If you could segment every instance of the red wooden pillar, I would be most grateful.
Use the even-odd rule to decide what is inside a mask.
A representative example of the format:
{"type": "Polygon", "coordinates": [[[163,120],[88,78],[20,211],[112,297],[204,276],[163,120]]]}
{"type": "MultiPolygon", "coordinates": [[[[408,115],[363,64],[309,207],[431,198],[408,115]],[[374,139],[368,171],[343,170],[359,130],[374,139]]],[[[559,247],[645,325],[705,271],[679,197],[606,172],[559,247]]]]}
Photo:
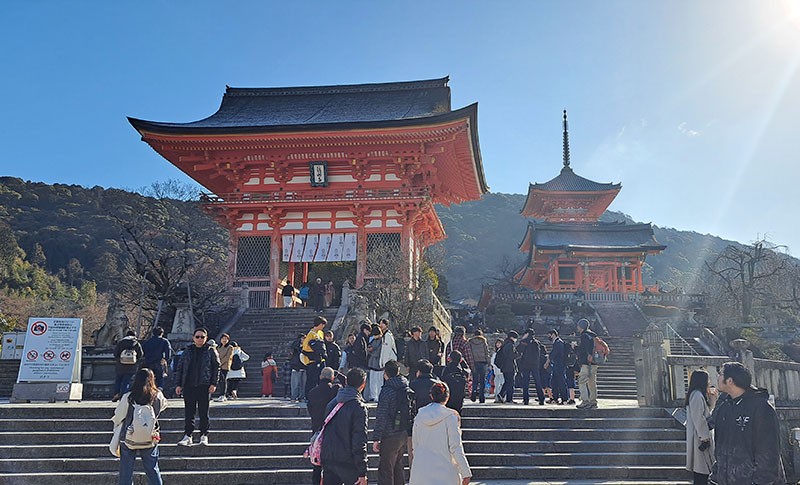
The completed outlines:
{"type": "Polygon", "coordinates": [[[302,264],[302,276],[303,282],[308,282],[309,278],[309,263],[305,262],[300,264],[302,264]]]}
{"type": "Polygon", "coordinates": [[[555,259],[553,266],[552,273],[553,271],[553,286],[556,290],[560,290],[561,289],[561,285],[559,275],[559,261],[555,259]]]}
{"type": "Polygon", "coordinates": [[[359,224],[357,231],[356,276],[355,288],[360,288],[364,285],[367,268],[367,251],[366,238],[367,240],[366,230],[364,224],[359,224]]]}
{"type": "Polygon", "coordinates": [[[282,299],[277,297],[279,285],[281,280],[280,273],[280,265],[282,253],[281,250],[281,246],[282,240],[279,228],[275,228],[272,233],[270,249],[270,296],[272,305],[271,306],[276,308],[280,305],[282,305],[282,299]]]}
{"type": "Polygon", "coordinates": [[[236,261],[238,249],[238,236],[235,231],[235,227],[229,227],[229,250],[228,259],[227,284],[227,288],[233,288],[236,271],[236,261]]]}
{"type": "Polygon", "coordinates": [[[297,286],[295,283],[295,263],[293,262],[289,262],[288,265],[288,270],[287,281],[289,281],[294,287],[299,288],[302,283],[303,282],[298,282],[297,286]]]}
{"type": "Polygon", "coordinates": [[[584,263],[578,261],[575,274],[576,274],[575,283],[576,288],[584,288],[584,281],[585,277],[584,272],[584,263]]]}
{"type": "Polygon", "coordinates": [[[643,292],[644,290],[642,279],[642,261],[639,261],[637,267],[637,272],[636,270],[638,282],[637,283],[637,291],[639,292],[643,292]]]}

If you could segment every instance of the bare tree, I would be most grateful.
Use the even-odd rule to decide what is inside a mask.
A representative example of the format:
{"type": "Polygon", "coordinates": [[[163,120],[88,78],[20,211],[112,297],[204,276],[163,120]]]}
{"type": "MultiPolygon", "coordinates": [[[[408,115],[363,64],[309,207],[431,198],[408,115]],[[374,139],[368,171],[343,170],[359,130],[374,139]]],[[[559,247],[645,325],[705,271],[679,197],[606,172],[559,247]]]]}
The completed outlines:
{"type": "Polygon", "coordinates": [[[738,311],[743,323],[753,321],[753,308],[759,303],[775,300],[776,285],[781,286],[781,278],[786,272],[789,266],[785,247],[776,245],[766,240],[759,240],[747,246],[729,245],[711,260],[706,262],[706,269],[720,285],[720,296],[725,297],[738,311]]]}
{"type": "Polygon", "coordinates": [[[151,315],[157,310],[159,300],[169,305],[175,301],[177,287],[182,283],[189,283],[192,290],[193,308],[200,310],[217,302],[225,289],[225,277],[227,249],[223,230],[202,211],[198,203],[164,199],[148,199],[142,198],[130,206],[120,208],[112,216],[119,225],[121,232],[121,245],[125,255],[119,266],[120,280],[116,286],[116,290],[123,302],[131,308],[142,304],[144,310],[151,315]]]}
{"type": "Polygon", "coordinates": [[[396,248],[381,246],[372,249],[368,255],[367,264],[369,276],[359,294],[364,296],[375,306],[377,316],[387,312],[398,335],[413,325],[428,326],[433,322],[432,298],[438,282],[435,270],[424,257],[415,271],[409,271],[412,263],[396,248]],[[412,279],[409,274],[417,274],[416,278],[412,279]]]}

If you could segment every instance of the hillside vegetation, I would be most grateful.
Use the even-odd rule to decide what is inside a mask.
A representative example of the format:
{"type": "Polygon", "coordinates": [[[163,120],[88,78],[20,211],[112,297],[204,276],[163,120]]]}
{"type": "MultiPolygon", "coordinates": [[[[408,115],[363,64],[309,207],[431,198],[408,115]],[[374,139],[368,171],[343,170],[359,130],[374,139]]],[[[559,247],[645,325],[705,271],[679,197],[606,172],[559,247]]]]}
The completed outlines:
{"type": "MultiPolygon", "coordinates": [[[[96,282],[99,293],[112,289],[118,261],[126,256],[122,246],[122,231],[116,218],[120,211],[141,210],[160,210],[154,203],[154,199],[120,189],[88,188],[72,185],[26,182],[18,178],[2,177],[0,181],[0,219],[10,227],[20,248],[28,255],[27,259],[39,265],[50,274],[57,275],[69,286],[79,289],[85,281],[96,282]]],[[[451,298],[478,297],[482,285],[511,274],[525,262],[524,255],[517,249],[529,221],[518,214],[526,198],[520,194],[489,193],[480,200],[437,209],[448,236],[434,251],[442,256],[437,259],[437,271],[446,277],[451,298]]],[[[717,237],[655,226],[656,239],[668,247],[663,254],[647,258],[646,279],[648,283],[658,282],[667,287],[681,287],[688,291],[699,290],[698,275],[702,273],[703,262],[732,243],[717,237]]],[[[209,223],[206,215],[195,211],[192,216],[203,220],[200,225],[216,233],[211,237],[219,242],[226,239],[225,230],[209,223]]],[[[604,215],[603,220],[630,220],[623,213],[609,212],[604,215]]],[[[173,200],[167,202],[178,207],[193,207],[192,203],[173,200]]],[[[226,255],[220,254],[220,263],[226,255]]]]}

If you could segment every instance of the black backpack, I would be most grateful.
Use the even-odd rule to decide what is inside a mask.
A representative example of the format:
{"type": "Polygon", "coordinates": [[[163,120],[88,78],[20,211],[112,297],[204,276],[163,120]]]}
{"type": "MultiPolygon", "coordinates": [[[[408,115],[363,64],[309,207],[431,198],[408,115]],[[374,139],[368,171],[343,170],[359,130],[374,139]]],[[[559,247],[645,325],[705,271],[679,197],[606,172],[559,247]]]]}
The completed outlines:
{"type": "Polygon", "coordinates": [[[239,354],[238,353],[234,353],[234,354],[231,361],[230,370],[235,371],[241,370],[243,366],[243,362],[239,354]]]}
{"type": "Polygon", "coordinates": [[[409,436],[411,435],[413,424],[416,414],[416,400],[415,393],[409,386],[404,389],[398,389],[395,401],[397,406],[394,413],[394,418],[392,425],[394,431],[406,431],[409,436]]]}
{"type": "Polygon", "coordinates": [[[571,346],[567,346],[565,357],[565,367],[569,368],[577,366],[578,361],[578,357],[574,350],[571,346]]]}
{"type": "Polygon", "coordinates": [[[443,380],[448,385],[450,392],[451,400],[455,402],[463,400],[466,394],[467,378],[465,374],[460,368],[452,369],[445,368],[443,380]]]}

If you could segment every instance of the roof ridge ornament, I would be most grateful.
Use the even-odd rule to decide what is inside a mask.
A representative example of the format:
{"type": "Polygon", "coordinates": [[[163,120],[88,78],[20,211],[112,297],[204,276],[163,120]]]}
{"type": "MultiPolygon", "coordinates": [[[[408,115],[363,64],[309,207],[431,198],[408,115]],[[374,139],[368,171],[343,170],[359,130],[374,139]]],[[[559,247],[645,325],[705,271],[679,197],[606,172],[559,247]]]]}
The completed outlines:
{"type": "Polygon", "coordinates": [[[568,137],[568,132],[567,111],[563,109],[563,161],[564,169],[571,170],[570,165],[569,140],[568,137]]]}

